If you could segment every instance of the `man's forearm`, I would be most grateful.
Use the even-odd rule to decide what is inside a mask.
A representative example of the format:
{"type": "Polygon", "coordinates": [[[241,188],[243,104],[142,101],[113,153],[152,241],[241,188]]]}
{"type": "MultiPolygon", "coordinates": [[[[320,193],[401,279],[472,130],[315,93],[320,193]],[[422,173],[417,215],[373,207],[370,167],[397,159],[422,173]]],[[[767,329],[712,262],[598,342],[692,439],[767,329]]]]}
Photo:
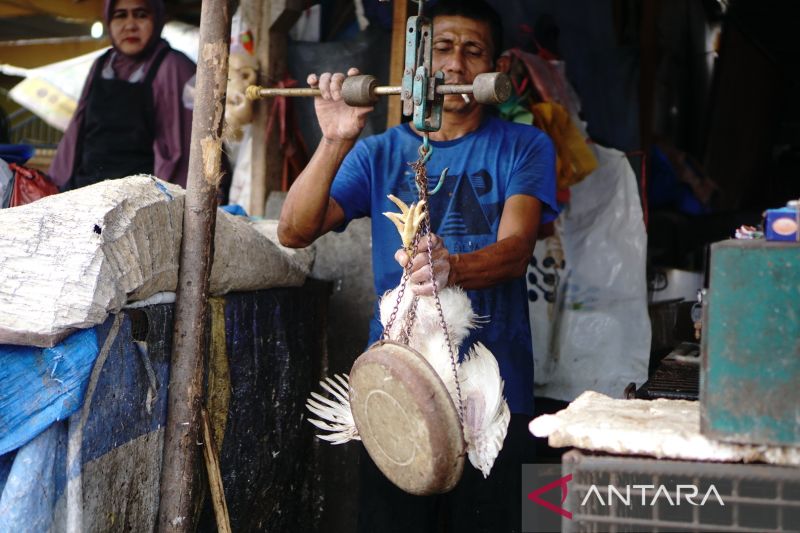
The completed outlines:
{"type": "Polygon", "coordinates": [[[478,251],[450,256],[450,273],[448,279],[448,285],[457,285],[467,290],[487,288],[512,279],[518,278],[524,275],[533,250],[533,244],[520,236],[512,236],[501,240],[478,251]]]}
{"type": "Polygon", "coordinates": [[[330,190],[333,179],[344,158],[354,144],[354,141],[329,141],[323,137],[308,164],[295,181],[291,187],[282,208],[278,229],[278,238],[283,245],[296,248],[307,246],[331,228],[326,228],[326,221],[329,217],[330,190]]]}

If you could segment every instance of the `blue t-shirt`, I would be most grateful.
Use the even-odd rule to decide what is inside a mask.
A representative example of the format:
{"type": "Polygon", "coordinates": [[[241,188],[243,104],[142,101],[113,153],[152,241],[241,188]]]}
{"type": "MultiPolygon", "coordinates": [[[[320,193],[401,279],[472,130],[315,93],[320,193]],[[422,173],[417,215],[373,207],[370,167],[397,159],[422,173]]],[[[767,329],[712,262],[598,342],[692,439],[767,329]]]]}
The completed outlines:
{"type": "MultiPolygon", "coordinates": [[[[473,252],[496,242],[500,218],[506,199],[515,194],[534,196],[543,203],[541,223],[553,220],[559,213],[555,197],[555,151],[549,138],[535,127],[507,122],[493,117],[486,117],[476,131],[452,141],[431,141],[434,149],[427,166],[429,189],[434,189],[443,168],[449,167],[442,189],[428,199],[433,232],[440,236],[451,254],[473,252]]],[[[346,222],[365,216],[371,217],[373,268],[376,294],[380,296],[400,283],[402,270],[393,255],[403,245],[395,225],[381,213],[399,210],[386,196],[391,193],[408,204],[419,199],[410,162],[416,161],[422,139],[406,123],[358,142],[344,160],[333,182],[331,195],[344,210],[346,222]]],[[[496,356],[505,385],[505,394],[512,412],[533,414],[533,362],[526,287],[524,276],[489,288],[467,292],[477,316],[488,316],[489,322],[474,330],[462,345],[462,355],[476,340],[484,343],[496,356]]],[[[370,344],[380,338],[382,329],[377,311],[370,324],[370,344]]]]}

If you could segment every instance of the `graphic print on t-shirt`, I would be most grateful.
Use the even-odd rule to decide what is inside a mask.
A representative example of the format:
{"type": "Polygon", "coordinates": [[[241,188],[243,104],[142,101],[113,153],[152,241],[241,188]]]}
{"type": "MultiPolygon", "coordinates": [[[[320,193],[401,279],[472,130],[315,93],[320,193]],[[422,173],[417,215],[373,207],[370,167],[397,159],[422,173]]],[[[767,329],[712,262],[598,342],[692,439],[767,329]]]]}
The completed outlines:
{"type": "MultiPolygon", "coordinates": [[[[442,187],[435,195],[429,196],[429,206],[434,233],[442,237],[456,237],[486,235],[492,234],[492,228],[499,216],[500,204],[492,198],[493,179],[487,170],[482,169],[474,173],[448,174],[442,187]]],[[[399,196],[407,203],[417,201],[417,192],[413,172],[409,171],[404,174],[405,179],[399,196]]],[[[430,174],[428,182],[429,192],[437,185],[438,175],[430,174]]]]}

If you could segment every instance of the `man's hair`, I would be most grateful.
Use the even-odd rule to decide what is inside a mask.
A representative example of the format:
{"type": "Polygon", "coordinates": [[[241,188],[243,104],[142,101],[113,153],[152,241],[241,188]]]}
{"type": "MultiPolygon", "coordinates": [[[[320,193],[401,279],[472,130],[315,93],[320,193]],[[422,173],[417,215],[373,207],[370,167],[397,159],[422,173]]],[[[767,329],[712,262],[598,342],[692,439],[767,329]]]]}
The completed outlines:
{"type": "Polygon", "coordinates": [[[489,26],[492,43],[493,55],[492,59],[496,61],[502,51],[503,41],[503,31],[501,18],[498,14],[488,3],[483,0],[438,0],[430,10],[426,10],[423,14],[431,19],[437,16],[460,16],[487,23],[489,26]]]}

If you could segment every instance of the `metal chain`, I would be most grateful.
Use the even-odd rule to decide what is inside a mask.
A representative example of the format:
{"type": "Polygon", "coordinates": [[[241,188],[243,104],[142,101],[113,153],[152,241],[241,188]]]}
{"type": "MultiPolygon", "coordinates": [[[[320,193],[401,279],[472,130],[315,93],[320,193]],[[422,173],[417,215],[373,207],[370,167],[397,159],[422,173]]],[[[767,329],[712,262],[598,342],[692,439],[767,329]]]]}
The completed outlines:
{"type": "MultiPolygon", "coordinates": [[[[463,424],[463,401],[457,367],[456,356],[454,352],[452,341],[444,316],[439,296],[438,287],[433,269],[432,246],[428,238],[427,247],[427,252],[430,269],[431,281],[433,289],[433,296],[441,327],[445,336],[456,388],[458,404],[457,406],[460,420],[463,424]]],[[[426,235],[430,235],[430,224],[429,217],[427,214],[423,224],[426,228],[426,235]]]]}
{"type": "MultiPolygon", "coordinates": [[[[381,335],[381,340],[389,340],[391,337],[390,333],[398,314],[400,305],[402,301],[407,284],[411,274],[412,263],[411,259],[405,267],[404,270],[397,296],[393,309],[381,335]]],[[[420,237],[419,231],[415,236],[412,245],[412,250],[416,250],[420,237]]]]}
{"type": "Polygon", "coordinates": [[[427,255],[433,291],[433,297],[438,315],[440,325],[445,337],[449,355],[455,383],[458,403],[457,407],[460,420],[463,424],[463,402],[457,367],[457,355],[454,350],[451,337],[444,316],[439,296],[439,289],[435,277],[432,247],[430,240],[431,230],[428,196],[428,185],[426,163],[431,154],[431,148],[429,142],[429,133],[423,132],[423,144],[420,148],[420,159],[412,166],[415,171],[415,180],[419,194],[419,201],[425,201],[424,217],[419,229],[418,235],[427,235],[427,255]]]}
{"type": "MultiPolygon", "coordinates": [[[[409,344],[414,321],[416,318],[416,309],[419,297],[415,294],[404,316],[403,325],[396,341],[406,344],[409,344]]],[[[406,270],[410,275],[413,261],[417,254],[417,249],[422,233],[419,228],[411,244],[411,255],[409,261],[406,266],[406,270]]],[[[408,284],[408,278],[406,278],[405,283],[408,284]]]]}
{"type": "Polygon", "coordinates": [[[414,294],[412,301],[406,314],[404,329],[401,332],[398,341],[404,344],[409,344],[411,337],[413,324],[416,318],[416,311],[419,297],[414,294]]]}
{"type": "Polygon", "coordinates": [[[390,340],[390,332],[396,318],[405,290],[411,271],[411,261],[405,267],[400,286],[395,304],[388,320],[381,335],[381,340],[390,340]]]}
{"type": "MultiPolygon", "coordinates": [[[[413,241],[412,254],[405,268],[393,309],[381,335],[381,340],[388,340],[391,336],[391,330],[396,319],[410,277],[413,261],[418,252],[417,248],[422,236],[430,236],[430,212],[428,208],[428,185],[426,164],[431,154],[428,132],[423,132],[424,143],[419,150],[419,159],[410,165],[415,171],[415,180],[419,193],[419,201],[425,201],[424,214],[423,220],[418,229],[413,241]]],[[[433,290],[433,297],[439,320],[439,324],[445,337],[456,387],[459,419],[463,423],[464,412],[462,394],[458,375],[457,358],[444,316],[439,296],[439,289],[435,277],[431,242],[428,237],[426,250],[433,290]]],[[[408,345],[411,338],[413,325],[416,319],[416,310],[419,297],[415,295],[403,319],[403,325],[396,341],[408,345]]]]}

